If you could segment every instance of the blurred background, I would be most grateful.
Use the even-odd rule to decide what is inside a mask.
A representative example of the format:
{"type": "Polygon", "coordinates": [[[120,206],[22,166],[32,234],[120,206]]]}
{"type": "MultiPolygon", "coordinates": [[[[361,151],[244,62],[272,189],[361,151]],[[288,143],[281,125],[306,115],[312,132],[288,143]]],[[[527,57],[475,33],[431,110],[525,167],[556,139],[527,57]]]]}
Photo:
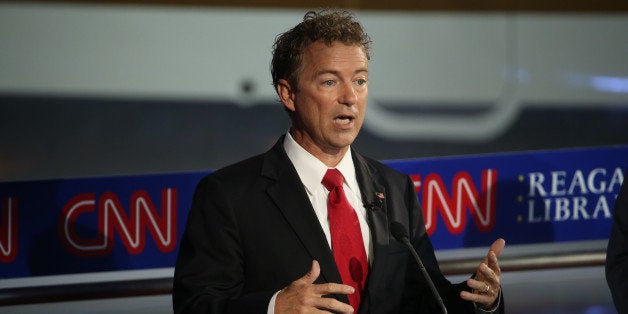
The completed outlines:
{"type": "MultiPolygon", "coordinates": [[[[274,94],[269,69],[272,45],[275,36],[297,24],[308,10],[332,5],[353,9],[373,40],[367,120],[354,146],[363,154],[382,160],[628,144],[628,3],[624,1],[420,1],[353,0],[349,1],[114,1],[0,1],[0,182],[212,170],[267,150],[288,127],[288,118],[274,94]]],[[[592,266],[507,273],[504,278],[508,313],[615,313],[600,263],[592,266]]],[[[170,297],[168,292],[125,298],[23,304],[0,307],[2,313],[171,313],[170,297]]],[[[553,252],[575,248],[546,245],[520,248],[532,252],[553,252]]],[[[606,241],[574,243],[577,247],[603,251],[606,241]]],[[[438,252],[446,256],[457,252],[438,252]]]]}

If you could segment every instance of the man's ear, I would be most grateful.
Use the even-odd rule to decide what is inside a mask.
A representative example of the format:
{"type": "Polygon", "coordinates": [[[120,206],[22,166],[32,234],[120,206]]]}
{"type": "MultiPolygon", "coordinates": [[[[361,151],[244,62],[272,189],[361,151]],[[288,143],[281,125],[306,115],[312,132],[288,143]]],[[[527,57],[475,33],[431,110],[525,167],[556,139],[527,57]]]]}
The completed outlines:
{"type": "Polygon", "coordinates": [[[284,79],[280,79],[277,83],[277,93],[286,110],[290,112],[295,112],[295,103],[294,101],[295,95],[294,91],[288,81],[284,79]]]}

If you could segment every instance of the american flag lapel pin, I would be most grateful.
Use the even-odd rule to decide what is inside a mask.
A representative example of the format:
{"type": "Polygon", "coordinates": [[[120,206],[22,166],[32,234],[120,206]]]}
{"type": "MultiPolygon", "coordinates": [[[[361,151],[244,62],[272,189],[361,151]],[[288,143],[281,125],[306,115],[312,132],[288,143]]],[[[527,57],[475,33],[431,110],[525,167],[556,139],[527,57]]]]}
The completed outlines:
{"type": "Polygon", "coordinates": [[[376,200],[377,207],[380,209],[383,208],[385,197],[383,192],[375,192],[376,200]]]}

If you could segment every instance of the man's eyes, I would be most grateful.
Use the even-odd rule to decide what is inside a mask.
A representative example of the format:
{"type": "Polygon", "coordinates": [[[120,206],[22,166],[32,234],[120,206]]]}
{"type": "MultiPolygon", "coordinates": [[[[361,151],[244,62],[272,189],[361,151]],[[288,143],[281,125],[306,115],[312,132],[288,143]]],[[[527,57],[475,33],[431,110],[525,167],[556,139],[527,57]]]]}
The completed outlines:
{"type": "MultiPolygon", "coordinates": [[[[336,85],[336,81],[334,80],[324,80],[322,83],[322,85],[331,87],[336,85]]],[[[367,84],[367,79],[361,78],[359,79],[357,79],[354,81],[356,85],[362,86],[367,84]]]]}

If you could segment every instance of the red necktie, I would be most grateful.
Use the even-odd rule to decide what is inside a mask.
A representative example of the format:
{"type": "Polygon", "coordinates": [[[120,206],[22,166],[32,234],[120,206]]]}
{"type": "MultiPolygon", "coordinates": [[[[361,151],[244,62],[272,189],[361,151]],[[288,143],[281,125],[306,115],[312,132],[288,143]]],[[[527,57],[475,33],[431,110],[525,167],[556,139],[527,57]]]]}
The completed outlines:
{"type": "Polygon", "coordinates": [[[365,282],[368,272],[368,263],[361,231],[357,215],[355,211],[346,198],[343,188],[344,176],[336,169],[328,169],[323,179],[322,184],[330,191],[327,204],[331,236],[332,249],[337,266],[344,284],[353,286],[355,289],[355,293],[348,295],[350,305],[353,307],[355,312],[358,311],[361,300],[365,282]]]}

